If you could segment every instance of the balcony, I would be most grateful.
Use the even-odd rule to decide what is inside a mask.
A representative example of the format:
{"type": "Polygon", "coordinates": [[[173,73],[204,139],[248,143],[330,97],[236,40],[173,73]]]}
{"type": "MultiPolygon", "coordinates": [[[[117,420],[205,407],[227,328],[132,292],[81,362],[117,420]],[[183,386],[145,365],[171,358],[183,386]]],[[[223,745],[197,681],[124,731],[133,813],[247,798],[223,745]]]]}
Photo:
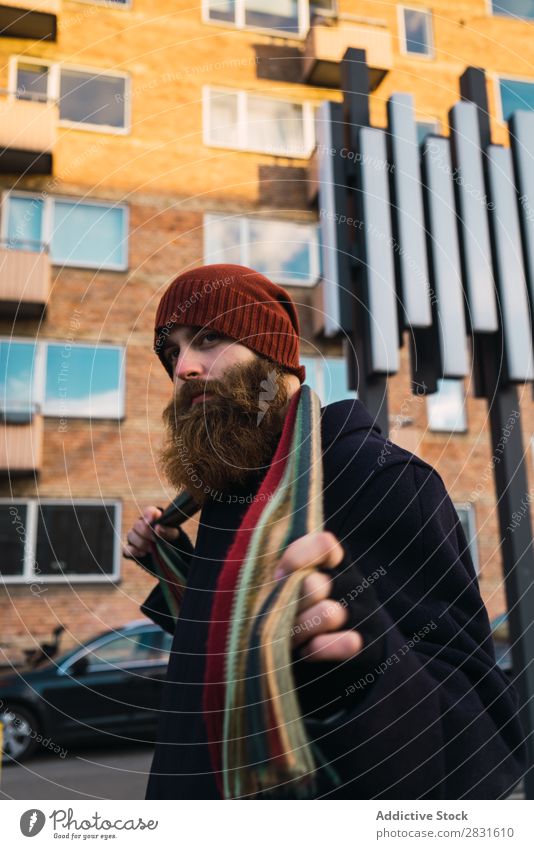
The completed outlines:
{"type": "Polygon", "coordinates": [[[9,477],[25,475],[32,475],[37,473],[42,469],[43,417],[39,414],[33,414],[30,410],[26,413],[10,413],[6,411],[0,411],[0,475],[9,477]]]}
{"type": "Polygon", "coordinates": [[[43,41],[55,41],[57,37],[57,18],[60,8],[60,0],[11,0],[11,2],[0,3],[0,35],[4,37],[28,39],[43,41]]]}
{"type": "Polygon", "coordinates": [[[33,174],[44,175],[52,175],[52,157],[55,144],[59,112],[57,104],[53,102],[40,102],[13,98],[4,94],[0,99],[0,173],[5,174],[29,175],[33,174]]]}
{"type": "Polygon", "coordinates": [[[340,69],[340,62],[347,48],[352,47],[365,50],[369,70],[371,91],[375,89],[393,66],[393,48],[392,37],[384,22],[374,21],[370,23],[356,22],[339,17],[335,19],[316,19],[310,28],[305,42],[303,66],[303,82],[314,85],[332,88],[339,88],[341,84],[340,69]]]}
{"type": "Polygon", "coordinates": [[[35,245],[35,250],[29,249],[20,250],[6,242],[0,244],[0,319],[16,320],[33,319],[41,319],[44,315],[50,290],[51,268],[48,254],[41,245],[35,245]]]}

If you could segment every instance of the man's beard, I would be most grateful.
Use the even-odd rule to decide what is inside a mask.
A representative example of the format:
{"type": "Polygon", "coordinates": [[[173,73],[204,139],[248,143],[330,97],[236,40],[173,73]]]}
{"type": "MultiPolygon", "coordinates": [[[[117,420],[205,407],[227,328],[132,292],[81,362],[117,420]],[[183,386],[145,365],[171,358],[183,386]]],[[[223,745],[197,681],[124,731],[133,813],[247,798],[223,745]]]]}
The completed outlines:
{"type": "Polygon", "coordinates": [[[283,425],[284,411],[289,399],[289,393],[284,377],[287,373],[281,367],[262,357],[249,362],[237,364],[228,369],[221,380],[207,380],[193,379],[186,381],[164,410],[163,419],[166,429],[166,439],[160,455],[162,470],[169,483],[178,490],[187,489],[200,505],[222,492],[238,488],[264,477],[278,443],[283,425]],[[191,404],[191,399],[202,391],[216,397],[191,404]]]}

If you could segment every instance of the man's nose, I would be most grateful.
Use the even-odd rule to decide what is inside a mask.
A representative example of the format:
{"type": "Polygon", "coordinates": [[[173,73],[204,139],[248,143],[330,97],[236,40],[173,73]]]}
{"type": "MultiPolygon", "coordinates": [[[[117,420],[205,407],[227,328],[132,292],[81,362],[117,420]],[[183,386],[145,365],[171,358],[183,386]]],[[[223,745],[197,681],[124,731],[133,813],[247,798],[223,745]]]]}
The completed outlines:
{"type": "Polygon", "coordinates": [[[204,370],[201,360],[196,356],[194,351],[185,351],[177,360],[174,372],[174,377],[183,380],[202,377],[204,370]]]}

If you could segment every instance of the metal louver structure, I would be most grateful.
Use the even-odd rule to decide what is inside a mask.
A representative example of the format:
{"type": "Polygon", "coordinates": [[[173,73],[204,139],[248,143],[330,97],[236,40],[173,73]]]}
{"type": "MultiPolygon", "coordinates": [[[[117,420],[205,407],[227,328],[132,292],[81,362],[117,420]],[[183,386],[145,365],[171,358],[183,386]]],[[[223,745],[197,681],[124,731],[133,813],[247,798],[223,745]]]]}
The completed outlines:
{"type": "Polygon", "coordinates": [[[347,340],[350,389],[356,389],[387,437],[388,431],[387,378],[399,370],[399,349],[405,336],[409,339],[412,380],[418,391],[436,392],[438,379],[474,376],[475,396],[487,399],[515,680],[531,765],[525,779],[526,798],[534,798],[534,558],[530,514],[511,532],[514,512],[520,509],[528,492],[517,386],[534,379],[533,325],[534,305],[534,113],[516,112],[509,121],[510,148],[492,144],[484,71],[469,67],[460,79],[461,100],[450,109],[450,136],[430,135],[418,146],[412,97],[404,92],[389,97],[387,130],[369,125],[369,75],[365,51],[349,48],[341,63],[343,103],[324,102],[317,115],[319,216],[324,255],[323,296],[325,335],[343,334],[347,340]]]}

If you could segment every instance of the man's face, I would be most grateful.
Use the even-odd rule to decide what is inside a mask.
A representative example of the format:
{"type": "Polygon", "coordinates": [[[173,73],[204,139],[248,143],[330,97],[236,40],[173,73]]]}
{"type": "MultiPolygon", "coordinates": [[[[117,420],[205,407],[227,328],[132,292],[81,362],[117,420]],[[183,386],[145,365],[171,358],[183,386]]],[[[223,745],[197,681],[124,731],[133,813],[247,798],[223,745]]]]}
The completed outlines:
{"type": "MultiPolygon", "coordinates": [[[[258,358],[255,353],[240,343],[227,337],[222,334],[207,327],[185,326],[174,328],[169,335],[163,349],[163,359],[172,368],[175,392],[178,396],[184,383],[193,379],[200,381],[216,380],[221,378],[228,368],[237,364],[250,362],[258,358]]],[[[201,395],[195,403],[203,400],[201,395]]]]}
{"type": "Polygon", "coordinates": [[[164,474],[176,489],[187,488],[201,505],[210,497],[244,484],[253,476],[265,474],[277,445],[291,394],[300,386],[298,378],[241,344],[207,328],[178,327],[169,335],[163,355],[174,376],[174,395],[162,414],[168,436],[160,457],[164,474]]]}

